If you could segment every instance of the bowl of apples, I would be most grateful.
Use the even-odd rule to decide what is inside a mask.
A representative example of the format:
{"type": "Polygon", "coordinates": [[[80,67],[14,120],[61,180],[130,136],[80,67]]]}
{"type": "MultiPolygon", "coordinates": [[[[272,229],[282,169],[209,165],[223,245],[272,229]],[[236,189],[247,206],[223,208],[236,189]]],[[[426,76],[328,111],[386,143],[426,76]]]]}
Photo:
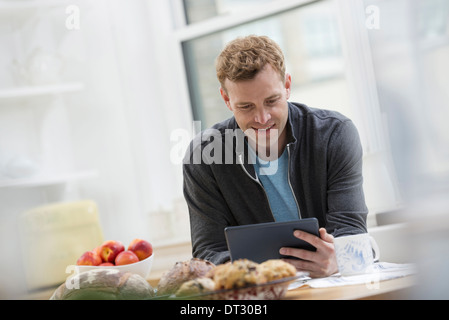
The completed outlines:
{"type": "Polygon", "coordinates": [[[76,269],[78,273],[84,272],[97,269],[112,269],[121,271],[134,273],[139,275],[146,279],[150,273],[154,257],[153,248],[150,242],[142,239],[134,239],[126,249],[121,241],[111,240],[105,241],[99,246],[82,254],[78,259],[76,263],[76,269]]]}

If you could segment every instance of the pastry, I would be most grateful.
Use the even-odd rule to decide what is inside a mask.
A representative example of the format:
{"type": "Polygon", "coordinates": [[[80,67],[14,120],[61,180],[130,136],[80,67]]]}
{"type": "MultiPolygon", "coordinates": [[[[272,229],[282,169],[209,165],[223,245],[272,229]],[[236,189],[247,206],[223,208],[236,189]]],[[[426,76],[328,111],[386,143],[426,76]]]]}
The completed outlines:
{"type": "Polygon", "coordinates": [[[208,275],[210,277],[214,280],[216,285],[216,289],[232,289],[245,287],[251,285],[263,283],[266,281],[264,276],[258,271],[258,264],[252,261],[245,259],[240,259],[232,262],[228,262],[224,264],[218,266],[211,271],[208,275]]]}
{"type": "Polygon", "coordinates": [[[181,286],[185,282],[197,278],[204,277],[209,271],[215,267],[215,265],[208,261],[196,258],[192,258],[192,259],[185,261],[176,262],[174,266],[170,270],[163,274],[159,282],[157,287],[157,291],[158,295],[169,295],[175,293],[181,286]]]}
{"type": "Polygon", "coordinates": [[[202,277],[202,278],[193,279],[183,283],[180,288],[176,291],[176,296],[178,297],[187,296],[191,296],[200,294],[214,291],[215,289],[215,282],[211,279],[206,277],[202,277]]]}
{"type": "Polygon", "coordinates": [[[296,268],[289,263],[279,259],[271,259],[273,260],[268,260],[258,265],[258,269],[259,273],[263,275],[267,282],[273,281],[288,277],[292,277],[296,275],[296,268]]]}

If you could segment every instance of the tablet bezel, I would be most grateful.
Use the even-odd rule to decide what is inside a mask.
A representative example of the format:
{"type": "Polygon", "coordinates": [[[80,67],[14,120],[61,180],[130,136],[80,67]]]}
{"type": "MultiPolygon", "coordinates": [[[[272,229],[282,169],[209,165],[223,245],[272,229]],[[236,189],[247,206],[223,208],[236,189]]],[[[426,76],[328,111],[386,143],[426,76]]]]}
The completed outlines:
{"type": "Polygon", "coordinates": [[[317,218],[305,218],[303,219],[285,222],[273,222],[236,226],[226,227],[224,231],[229,252],[232,261],[239,259],[247,259],[259,263],[271,259],[280,259],[284,258],[291,259],[298,259],[294,257],[281,255],[278,250],[282,247],[290,247],[303,249],[311,251],[316,251],[315,247],[308,243],[293,236],[294,230],[301,230],[319,236],[319,226],[317,218]]]}

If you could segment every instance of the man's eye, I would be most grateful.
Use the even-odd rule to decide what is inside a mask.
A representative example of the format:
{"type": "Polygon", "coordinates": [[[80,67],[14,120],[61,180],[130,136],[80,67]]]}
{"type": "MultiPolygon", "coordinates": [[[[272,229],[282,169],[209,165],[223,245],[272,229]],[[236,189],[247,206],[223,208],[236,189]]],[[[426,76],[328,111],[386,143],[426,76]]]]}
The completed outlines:
{"type": "Polygon", "coordinates": [[[268,105],[272,105],[276,103],[278,100],[279,99],[271,99],[273,100],[268,100],[267,103],[268,105]]]}

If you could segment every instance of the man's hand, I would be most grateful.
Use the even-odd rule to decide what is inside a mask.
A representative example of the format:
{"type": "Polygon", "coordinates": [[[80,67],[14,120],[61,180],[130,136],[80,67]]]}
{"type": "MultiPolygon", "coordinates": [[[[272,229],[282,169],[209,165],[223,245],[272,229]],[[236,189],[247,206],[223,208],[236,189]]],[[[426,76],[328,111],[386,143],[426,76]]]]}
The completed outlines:
{"type": "Polygon", "coordinates": [[[297,230],[294,232],[294,236],[309,243],[316,248],[315,252],[302,249],[290,248],[282,247],[279,252],[283,255],[297,257],[303,260],[285,259],[285,260],[295,266],[298,271],[304,271],[309,273],[309,276],[313,278],[326,277],[338,272],[338,268],[337,264],[332,235],[328,234],[324,228],[320,228],[319,232],[320,237],[301,231],[297,230]]]}

